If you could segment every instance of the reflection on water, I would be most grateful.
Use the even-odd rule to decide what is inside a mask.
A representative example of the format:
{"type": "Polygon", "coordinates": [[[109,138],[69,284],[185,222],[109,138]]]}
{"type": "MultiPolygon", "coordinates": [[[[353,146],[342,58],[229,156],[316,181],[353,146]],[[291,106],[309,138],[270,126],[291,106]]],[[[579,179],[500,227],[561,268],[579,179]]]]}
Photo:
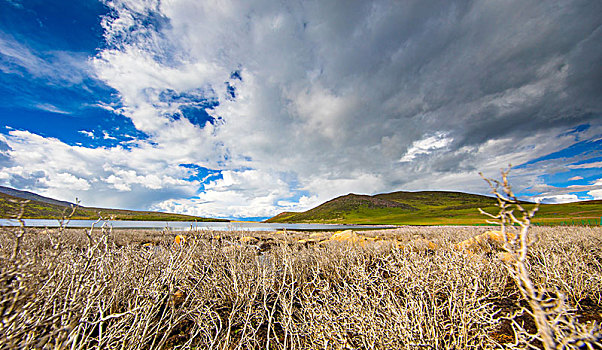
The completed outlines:
{"type": "MultiPolygon", "coordinates": [[[[203,222],[151,221],[109,221],[106,223],[114,228],[131,228],[162,229],[167,227],[174,230],[205,230],[228,231],[271,231],[287,229],[288,230],[337,230],[357,228],[389,228],[395,226],[379,225],[381,226],[363,225],[341,225],[319,224],[292,224],[270,223],[246,222],[203,222]]],[[[36,219],[24,219],[25,225],[29,227],[59,227],[59,220],[36,219]]],[[[65,227],[75,228],[90,227],[97,221],[93,220],[70,220],[65,227]]],[[[19,226],[19,221],[11,219],[0,219],[0,226],[19,226]]],[[[94,226],[99,227],[103,225],[104,221],[100,221],[94,226]]]]}

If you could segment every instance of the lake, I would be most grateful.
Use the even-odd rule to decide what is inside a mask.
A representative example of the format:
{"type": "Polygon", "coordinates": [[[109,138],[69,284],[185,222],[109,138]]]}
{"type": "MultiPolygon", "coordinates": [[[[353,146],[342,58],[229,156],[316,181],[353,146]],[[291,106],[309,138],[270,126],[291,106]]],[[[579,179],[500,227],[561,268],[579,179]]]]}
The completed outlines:
{"type": "MultiPolygon", "coordinates": [[[[107,224],[117,229],[127,228],[132,229],[155,229],[159,230],[168,227],[173,230],[192,230],[239,231],[259,231],[294,230],[334,230],[357,229],[382,229],[396,227],[391,225],[344,225],[322,224],[293,224],[271,223],[245,222],[198,222],[158,221],[109,221],[107,224]]],[[[26,227],[46,227],[51,228],[59,226],[59,220],[41,219],[24,219],[26,227]]],[[[87,228],[91,227],[95,220],[72,220],[65,226],[71,228],[87,228]]],[[[0,219],[0,226],[19,226],[19,221],[11,219],[0,219]]],[[[94,226],[99,228],[105,221],[101,221],[94,226]]]]}

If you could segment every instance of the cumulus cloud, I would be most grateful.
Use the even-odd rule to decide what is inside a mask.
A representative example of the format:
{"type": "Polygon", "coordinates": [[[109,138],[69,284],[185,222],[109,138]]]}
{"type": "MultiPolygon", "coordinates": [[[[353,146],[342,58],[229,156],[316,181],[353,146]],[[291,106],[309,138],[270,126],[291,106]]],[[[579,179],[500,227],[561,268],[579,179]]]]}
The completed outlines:
{"type": "Polygon", "coordinates": [[[532,198],[537,202],[539,202],[545,204],[554,204],[567,203],[579,201],[579,199],[577,195],[573,194],[562,194],[560,195],[537,196],[532,198]]]}
{"type": "Polygon", "coordinates": [[[598,179],[587,185],[570,185],[566,187],[557,187],[541,183],[533,186],[528,190],[538,193],[538,194],[526,197],[525,199],[542,202],[548,204],[573,202],[585,199],[601,199],[602,189],[602,179],[598,179]]]}
{"type": "Polygon", "coordinates": [[[276,215],[282,207],[287,208],[285,203],[278,208],[274,206],[279,199],[291,197],[293,193],[289,190],[289,185],[279,177],[254,170],[247,170],[243,171],[222,171],[222,178],[208,183],[205,187],[205,191],[194,198],[183,200],[167,200],[154,206],[155,209],[179,213],[191,213],[202,216],[232,217],[234,212],[237,217],[267,217],[276,215]]]}
{"type": "Polygon", "coordinates": [[[188,197],[195,194],[199,186],[199,182],[195,180],[189,181],[183,180],[192,174],[190,170],[179,165],[191,162],[183,148],[180,156],[170,153],[160,146],[142,143],[130,149],[119,146],[111,148],[90,148],[68,145],[56,139],[46,138],[26,131],[12,130],[6,138],[6,142],[11,148],[6,151],[12,163],[3,168],[5,184],[16,188],[34,190],[39,193],[51,197],[71,201],[78,197],[84,205],[98,205],[125,208],[146,208],[166,197],[188,197]]]}
{"type": "Polygon", "coordinates": [[[596,189],[598,190],[593,190],[586,193],[589,195],[595,200],[601,200],[602,198],[602,189],[596,189]]]}
{"type": "MultiPolygon", "coordinates": [[[[86,160],[60,161],[45,171],[46,177],[66,173],[87,181],[91,187],[116,190],[117,194],[168,191],[152,198],[153,208],[206,215],[233,216],[270,216],[284,209],[302,210],[335,196],[352,192],[372,193],[405,189],[443,189],[485,193],[487,189],[477,171],[493,176],[509,163],[520,165],[575,144],[577,135],[565,132],[578,125],[589,124],[590,128],[579,133],[580,139],[598,137],[602,132],[601,71],[593,69],[602,58],[601,2],[578,1],[560,5],[535,1],[402,1],[309,1],[305,2],[241,1],[202,2],[191,0],[155,1],[117,0],[107,2],[113,13],[102,21],[107,45],[91,62],[96,76],[118,92],[123,106],[113,109],[131,119],[136,128],[150,136],[148,140],[138,140],[135,147],[88,150],[53,143],[68,158],[71,151],[86,160]],[[223,178],[204,184],[182,182],[181,162],[222,170],[223,178]],[[200,121],[187,114],[186,108],[202,109],[207,100],[219,102],[206,109],[207,119],[200,121]]],[[[555,159],[516,169],[512,176],[518,188],[537,187],[540,175],[563,170],[570,161],[555,159]]],[[[36,139],[34,135],[11,134],[9,144],[23,150],[26,145],[57,141],[36,139]]],[[[42,159],[29,159],[34,165],[42,159]]]]}
{"type": "Polygon", "coordinates": [[[566,187],[562,188],[563,187],[557,187],[544,184],[540,184],[533,186],[532,190],[535,191],[544,192],[544,194],[565,194],[573,192],[577,192],[590,191],[595,190],[602,189],[602,179],[597,179],[599,180],[594,181],[589,185],[570,185],[566,187]]]}

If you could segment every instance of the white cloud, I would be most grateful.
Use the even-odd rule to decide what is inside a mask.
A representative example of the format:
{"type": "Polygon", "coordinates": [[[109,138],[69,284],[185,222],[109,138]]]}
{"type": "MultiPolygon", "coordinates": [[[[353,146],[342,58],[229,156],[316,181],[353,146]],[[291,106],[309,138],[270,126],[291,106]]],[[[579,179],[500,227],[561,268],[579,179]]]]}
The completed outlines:
{"type": "MultiPolygon", "coordinates": [[[[75,52],[54,51],[41,53],[25,45],[15,38],[8,34],[0,31],[0,71],[6,74],[15,74],[22,75],[26,73],[30,75],[34,78],[42,78],[47,79],[54,84],[59,84],[68,86],[82,83],[83,79],[88,76],[91,70],[84,54],[75,52]]],[[[57,108],[54,106],[42,104],[38,108],[44,109],[45,106],[57,108]]]]}
{"type": "Polygon", "coordinates": [[[573,194],[561,194],[559,195],[545,195],[533,197],[533,200],[546,204],[552,204],[567,203],[579,201],[579,199],[577,195],[573,194]]]}
{"type": "Polygon", "coordinates": [[[593,190],[586,193],[591,196],[595,200],[601,200],[602,198],[602,189],[596,189],[598,190],[593,190]]]}
{"type": "Polygon", "coordinates": [[[84,130],[79,130],[78,132],[91,138],[94,139],[94,133],[90,131],[84,130]]]}
{"type": "Polygon", "coordinates": [[[581,180],[584,178],[581,176],[575,176],[570,178],[569,177],[568,181],[574,181],[581,180]]]}
{"type": "MultiPolygon", "coordinates": [[[[179,180],[166,176],[160,177],[155,174],[140,175],[134,170],[129,170],[115,169],[105,166],[104,169],[110,171],[110,175],[104,180],[107,184],[112,184],[114,188],[120,191],[130,191],[132,190],[131,186],[138,184],[147,189],[156,190],[160,189],[164,186],[167,186],[171,184],[177,184],[179,180]]],[[[180,184],[186,184],[182,182],[180,184]]]]}
{"type": "Polygon", "coordinates": [[[103,131],[103,139],[108,140],[117,140],[117,138],[110,136],[108,132],[107,131],[103,131]]]}
{"type": "Polygon", "coordinates": [[[598,161],[600,162],[594,162],[581,164],[575,165],[568,165],[569,168],[574,169],[585,169],[602,168],[602,161],[598,161]]]}
{"type": "Polygon", "coordinates": [[[548,194],[565,194],[573,192],[581,192],[602,189],[602,178],[597,180],[588,185],[570,185],[566,187],[558,187],[552,186],[545,184],[538,184],[532,187],[532,191],[543,192],[547,195],[548,194]]]}
{"type": "MultiPolygon", "coordinates": [[[[14,165],[4,168],[3,172],[9,175],[9,179],[19,179],[22,189],[37,189],[41,194],[60,199],[72,201],[76,197],[82,200],[83,206],[109,206],[139,208],[146,208],[166,196],[190,196],[195,194],[199,185],[198,181],[188,181],[182,180],[190,175],[191,171],[178,165],[198,161],[187,156],[193,151],[186,151],[185,143],[178,145],[172,143],[173,148],[182,152],[171,152],[166,156],[165,144],[161,147],[142,142],[136,147],[125,149],[120,146],[109,148],[90,148],[68,145],[56,139],[47,138],[24,131],[12,130],[5,138],[11,148],[8,152],[14,165]],[[131,192],[127,193],[115,192],[115,189],[131,192]]],[[[6,184],[12,184],[9,180],[6,184]]]]}
{"type": "Polygon", "coordinates": [[[21,2],[17,0],[7,0],[8,3],[13,6],[19,8],[23,8],[23,6],[21,2]]]}
{"type": "Polygon", "coordinates": [[[203,193],[199,194],[198,198],[174,200],[167,200],[152,207],[156,209],[180,213],[190,213],[201,216],[234,217],[266,217],[276,215],[279,210],[276,206],[279,199],[289,197],[293,195],[286,183],[276,176],[268,173],[263,173],[256,170],[246,170],[242,171],[224,171],[221,179],[215,180],[206,185],[203,193]]]}
{"type": "Polygon", "coordinates": [[[36,103],[35,108],[43,110],[48,112],[68,115],[72,113],[61,109],[56,106],[55,106],[51,104],[46,103],[42,104],[37,104],[36,103]]]}
{"type": "Polygon", "coordinates": [[[68,188],[73,191],[85,191],[91,188],[90,183],[86,180],[69,173],[57,173],[50,176],[42,178],[40,182],[45,185],[54,187],[59,188],[68,188]]]}
{"type": "Polygon", "coordinates": [[[592,182],[588,185],[570,185],[566,187],[557,187],[548,185],[543,183],[532,186],[531,191],[534,192],[542,192],[538,194],[524,199],[535,201],[541,201],[544,203],[561,203],[572,202],[582,200],[574,193],[578,193],[582,195],[588,195],[596,199],[600,199],[600,195],[602,194],[602,179],[598,179],[592,182]]]}
{"type": "Polygon", "coordinates": [[[427,155],[433,152],[433,151],[447,147],[453,140],[453,138],[447,138],[445,133],[438,132],[434,135],[428,136],[424,138],[413,142],[411,146],[400,160],[402,162],[409,162],[415,159],[417,155],[421,155],[422,154],[427,155]]]}

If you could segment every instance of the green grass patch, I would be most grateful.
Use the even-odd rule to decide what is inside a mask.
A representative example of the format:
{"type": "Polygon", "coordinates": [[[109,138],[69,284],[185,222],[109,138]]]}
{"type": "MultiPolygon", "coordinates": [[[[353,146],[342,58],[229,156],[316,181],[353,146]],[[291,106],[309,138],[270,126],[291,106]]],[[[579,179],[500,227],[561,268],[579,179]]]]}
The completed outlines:
{"type": "MultiPolygon", "coordinates": [[[[486,224],[486,217],[479,212],[479,208],[495,215],[498,211],[495,205],[497,201],[493,198],[485,196],[456,192],[432,191],[422,192],[397,192],[372,196],[360,196],[352,194],[336,198],[317,207],[302,213],[282,213],[266,222],[311,223],[382,224],[404,225],[481,225],[486,224]]],[[[560,204],[542,204],[532,223],[538,225],[600,225],[600,219],[602,215],[602,201],[587,201],[583,202],[560,204]]],[[[535,205],[530,203],[522,204],[530,210],[535,205]]]]}

